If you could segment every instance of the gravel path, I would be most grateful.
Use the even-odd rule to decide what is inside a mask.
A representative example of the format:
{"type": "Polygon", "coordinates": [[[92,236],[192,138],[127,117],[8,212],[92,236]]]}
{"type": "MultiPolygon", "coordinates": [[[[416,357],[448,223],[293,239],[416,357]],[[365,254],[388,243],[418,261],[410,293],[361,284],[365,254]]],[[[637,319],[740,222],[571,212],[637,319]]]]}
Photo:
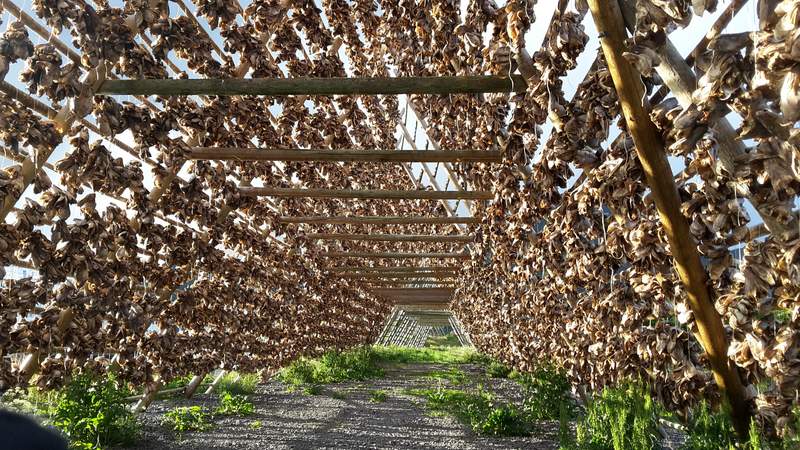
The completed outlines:
{"type": "MultiPolygon", "coordinates": [[[[256,414],[246,417],[218,417],[214,419],[214,427],[211,431],[187,433],[179,442],[172,432],[159,425],[164,412],[177,406],[202,405],[213,411],[217,401],[216,395],[198,395],[191,400],[169,399],[154,402],[142,416],[143,435],[135,449],[335,449],[415,449],[557,449],[558,424],[554,422],[541,423],[533,437],[480,437],[451,417],[431,417],[424,408],[424,399],[404,394],[403,389],[432,387],[440,384],[449,385],[448,381],[431,379],[422,375],[434,370],[446,369],[453,366],[419,364],[388,369],[385,378],[373,380],[326,385],[321,395],[310,396],[299,393],[287,393],[284,384],[274,381],[261,385],[250,399],[255,405],[256,414]],[[370,392],[378,389],[386,390],[389,398],[383,403],[370,403],[370,392]],[[261,421],[262,426],[254,430],[250,425],[255,421],[261,421]],[[342,399],[332,398],[333,393],[342,394],[342,399]]],[[[482,368],[472,365],[461,365],[470,381],[458,388],[473,387],[479,383],[502,400],[520,401],[520,386],[510,380],[485,378],[482,368]]]]}

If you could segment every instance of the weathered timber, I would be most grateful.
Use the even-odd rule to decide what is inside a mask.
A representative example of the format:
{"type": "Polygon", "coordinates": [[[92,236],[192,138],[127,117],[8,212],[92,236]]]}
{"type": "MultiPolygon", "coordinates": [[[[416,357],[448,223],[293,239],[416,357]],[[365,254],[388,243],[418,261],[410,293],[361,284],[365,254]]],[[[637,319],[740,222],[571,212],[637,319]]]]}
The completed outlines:
{"type": "Polygon", "coordinates": [[[415,190],[361,190],[339,189],[306,189],[263,187],[239,187],[240,195],[250,197],[261,196],[291,198],[328,198],[351,199],[412,199],[435,200],[453,200],[464,199],[487,200],[494,197],[490,191],[437,191],[415,190]]]}
{"type": "Polygon", "coordinates": [[[379,252],[375,253],[367,252],[321,252],[317,255],[325,257],[341,257],[364,258],[378,258],[401,259],[442,258],[469,259],[471,254],[465,253],[458,253],[416,252],[412,253],[390,252],[379,252]]]}
{"type": "Polygon", "coordinates": [[[456,216],[446,217],[435,217],[413,216],[406,217],[396,216],[334,216],[330,217],[326,216],[281,216],[278,222],[285,223],[297,223],[318,224],[322,225],[329,224],[359,224],[382,225],[407,224],[476,224],[480,222],[480,219],[476,217],[460,217],[456,216]]]}
{"type": "Polygon", "coordinates": [[[337,95],[388,95],[411,94],[436,94],[440,95],[489,93],[524,92],[528,89],[523,76],[517,75],[504,76],[480,75],[476,76],[383,77],[357,78],[267,78],[245,79],[163,79],[107,80],[100,87],[96,95],[138,95],[177,96],[200,95],[230,96],[241,95],[261,95],[276,96],[293,95],[322,96],[337,95]]]}
{"type": "Polygon", "coordinates": [[[331,233],[310,233],[305,236],[310,239],[327,240],[358,241],[379,242],[437,242],[446,243],[471,242],[474,238],[468,235],[412,235],[390,234],[353,234],[331,233]]]}
{"type": "Polygon", "coordinates": [[[617,1],[588,0],[589,6],[599,33],[602,49],[619,98],[626,124],[635,144],[636,150],[650,188],[675,261],[675,267],[686,290],[688,302],[694,315],[701,344],[711,365],[716,383],[725,394],[730,404],[737,431],[746,435],[751,415],[746,399],[744,387],[738,373],[731,360],[727,357],[728,341],[720,316],[714,306],[708,287],[708,276],[701,262],[697,246],[690,231],[688,222],[681,212],[681,202],[666,155],[662,138],[641,102],[644,92],[641,76],[622,55],[625,48],[626,33],[621,9],[617,1]]]}
{"type": "Polygon", "coordinates": [[[495,162],[502,162],[502,153],[498,151],[486,150],[419,151],[415,150],[360,150],[356,149],[336,150],[314,149],[278,149],[256,148],[218,147],[198,147],[193,149],[186,155],[188,159],[201,160],[250,161],[286,161],[290,162],[317,161],[364,162],[495,162]]]}

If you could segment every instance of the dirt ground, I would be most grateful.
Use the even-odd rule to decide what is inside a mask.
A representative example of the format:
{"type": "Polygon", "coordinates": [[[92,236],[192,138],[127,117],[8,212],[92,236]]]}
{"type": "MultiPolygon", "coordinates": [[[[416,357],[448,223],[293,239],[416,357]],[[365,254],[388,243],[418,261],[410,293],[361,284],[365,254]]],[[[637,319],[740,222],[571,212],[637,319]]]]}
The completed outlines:
{"type": "MultiPolygon", "coordinates": [[[[255,405],[255,414],[247,417],[214,417],[214,429],[203,432],[188,432],[179,441],[174,433],[160,424],[164,413],[177,406],[202,405],[213,411],[217,403],[216,395],[198,395],[190,400],[180,398],[160,400],[151,405],[141,416],[143,435],[134,449],[421,449],[558,449],[558,422],[539,423],[532,437],[485,437],[477,435],[451,417],[433,417],[425,408],[423,399],[402,393],[406,388],[423,388],[450,383],[423,376],[431,371],[452,367],[432,364],[393,367],[382,379],[326,385],[320,395],[307,395],[300,392],[288,393],[282,383],[275,381],[260,385],[250,399],[255,405]],[[389,396],[385,402],[375,403],[369,401],[372,390],[385,390],[389,396]],[[250,425],[259,420],[262,426],[255,428],[250,425]]],[[[483,368],[473,365],[461,365],[471,381],[458,388],[482,383],[485,389],[505,401],[520,401],[521,387],[512,380],[485,378],[483,368]]]]}

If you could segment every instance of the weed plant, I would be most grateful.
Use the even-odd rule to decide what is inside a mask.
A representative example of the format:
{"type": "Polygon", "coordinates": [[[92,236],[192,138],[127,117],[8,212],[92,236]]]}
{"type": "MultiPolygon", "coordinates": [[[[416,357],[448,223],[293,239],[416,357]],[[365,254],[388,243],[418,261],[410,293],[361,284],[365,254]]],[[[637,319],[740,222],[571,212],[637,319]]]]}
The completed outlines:
{"type": "Polygon", "coordinates": [[[467,392],[458,390],[437,388],[439,389],[416,389],[406,390],[409,394],[422,397],[427,400],[426,407],[436,415],[446,414],[454,417],[462,423],[469,426],[478,434],[500,436],[529,436],[532,429],[532,425],[520,410],[511,404],[497,403],[490,394],[480,389],[475,392],[467,392]]]}
{"type": "Polygon", "coordinates": [[[381,403],[385,402],[388,398],[388,393],[384,390],[374,390],[370,392],[370,402],[373,403],[381,403]]]}
{"type": "Polygon", "coordinates": [[[446,380],[455,385],[465,384],[467,380],[467,374],[462,370],[455,367],[451,367],[446,370],[438,370],[429,372],[426,376],[430,378],[437,379],[446,380]]]}
{"type": "Polygon", "coordinates": [[[252,415],[255,409],[253,403],[249,401],[245,395],[237,394],[232,394],[225,392],[219,397],[219,405],[215,411],[216,414],[225,415],[238,415],[243,416],[252,415]]]}
{"type": "Polygon", "coordinates": [[[249,428],[253,430],[258,430],[262,428],[263,426],[263,424],[261,420],[255,420],[255,421],[249,423],[249,428]]]}
{"type": "Polygon", "coordinates": [[[318,359],[299,358],[283,369],[279,374],[279,379],[293,388],[305,385],[326,384],[352,380],[362,380],[383,376],[383,371],[377,364],[377,357],[370,347],[362,347],[344,352],[331,351],[324,354],[318,359]]]}
{"type": "MultiPolygon", "coordinates": [[[[730,414],[728,410],[713,411],[704,400],[690,412],[688,419],[687,428],[688,439],[681,450],[731,450],[735,449],[750,450],[795,450],[800,448],[800,440],[791,435],[786,437],[783,441],[776,440],[768,441],[761,432],[755,421],[751,421],[747,442],[738,442],[738,438],[735,432],[730,414]]],[[[800,417],[796,409],[794,413],[796,420],[800,421],[800,417]]],[[[800,425],[799,421],[796,425],[800,425]]]]}
{"type": "Polygon", "coordinates": [[[514,378],[523,388],[523,408],[526,414],[533,420],[559,420],[562,406],[570,416],[574,415],[576,407],[570,393],[570,384],[565,373],[550,365],[543,365],[531,373],[517,374],[514,378]]]}
{"type": "Polygon", "coordinates": [[[503,364],[496,361],[491,361],[486,368],[486,372],[487,376],[494,378],[508,378],[511,371],[509,367],[503,364]]]}
{"type": "Polygon", "coordinates": [[[321,395],[323,390],[321,386],[317,384],[310,384],[312,385],[307,385],[302,388],[302,390],[303,394],[308,395],[321,395]]]}
{"type": "Polygon", "coordinates": [[[230,372],[225,374],[215,387],[215,392],[219,394],[228,393],[235,395],[249,395],[254,393],[260,380],[260,373],[246,373],[230,372]]]}
{"type": "Polygon", "coordinates": [[[103,377],[86,374],[76,375],[64,388],[50,394],[50,405],[43,411],[47,417],[47,422],[59,429],[68,437],[72,448],[83,449],[91,449],[130,444],[134,442],[138,434],[139,426],[124,399],[131,393],[111,375],[103,377]]]}
{"type": "Polygon", "coordinates": [[[374,346],[373,350],[378,361],[384,363],[427,363],[456,364],[479,363],[485,360],[484,356],[478,354],[476,350],[472,347],[462,347],[440,346],[418,348],[414,348],[394,346],[374,346]]]}
{"type": "Polygon", "coordinates": [[[442,336],[431,336],[426,340],[425,347],[460,347],[461,344],[456,335],[452,333],[447,334],[442,336]]]}
{"type": "Polygon", "coordinates": [[[180,439],[186,431],[205,431],[210,429],[214,426],[212,425],[209,413],[199,406],[192,406],[188,407],[177,407],[167,412],[162,420],[162,424],[168,427],[172,430],[176,432],[180,439]]]}
{"type": "Polygon", "coordinates": [[[659,409],[651,397],[647,387],[637,382],[626,382],[618,388],[605,388],[601,394],[586,405],[586,415],[579,422],[577,428],[577,446],[582,449],[601,450],[644,450],[656,448],[659,439],[658,426],[659,409]]]}

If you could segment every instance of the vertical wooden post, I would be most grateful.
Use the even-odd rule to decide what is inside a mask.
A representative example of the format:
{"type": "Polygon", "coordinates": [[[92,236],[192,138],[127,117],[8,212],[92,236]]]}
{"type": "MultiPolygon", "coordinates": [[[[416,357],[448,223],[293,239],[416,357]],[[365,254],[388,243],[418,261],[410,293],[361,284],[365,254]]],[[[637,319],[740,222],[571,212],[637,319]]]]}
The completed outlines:
{"type": "Polygon", "coordinates": [[[205,392],[205,394],[209,394],[213,393],[214,389],[222,379],[223,378],[225,374],[225,370],[221,370],[210,386],[209,386],[205,392]]]}
{"type": "Polygon", "coordinates": [[[714,307],[707,284],[708,278],[700,259],[696,244],[690,232],[688,222],[680,210],[681,203],[665,153],[663,140],[642,104],[644,92],[640,74],[622,57],[625,35],[623,17],[617,1],[588,0],[590,9],[599,33],[602,47],[620,102],[626,123],[635,144],[638,157],[642,165],[673,255],[677,272],[686,289],[689,305],[694,314],[700,341],[709,359],[716,383],[729,401],[735,426],[739,434],[746,436],[751,416],[751,412],[745,396],[745,389],[735,366],[727,356],[728,340],[719,314],[714,307]]]}
{"type": "Polygon", "coordinates": [[[200,374],[194,376],[186,387],[184,391],[184,395],[187,399],[192,397],[204,378],[205,378],[205,374],[200,374]]]}
{"type": "Polygon", "coordinates": [[[156,397],[162,385],[162,381],[155,381],[146,385],[144,394],[142,398],[132,407],[132,412],[137,413],[142,411],[148,407],[156,397]]]}

